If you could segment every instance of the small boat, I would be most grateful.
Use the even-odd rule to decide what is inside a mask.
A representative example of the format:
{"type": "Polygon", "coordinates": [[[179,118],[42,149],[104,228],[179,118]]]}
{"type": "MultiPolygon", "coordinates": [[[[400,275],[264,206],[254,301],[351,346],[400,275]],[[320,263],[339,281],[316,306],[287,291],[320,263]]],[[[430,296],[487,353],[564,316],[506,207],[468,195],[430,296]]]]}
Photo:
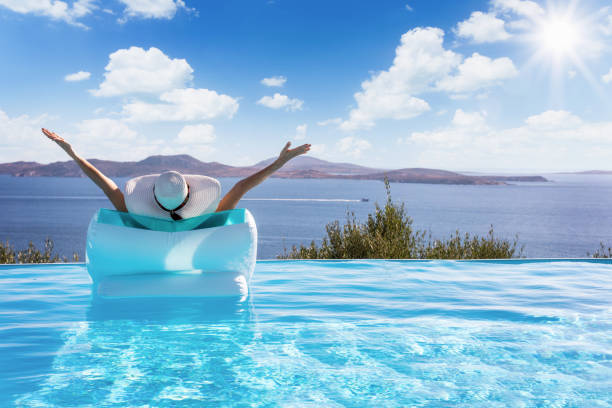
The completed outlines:
{"type": "Polygon", "coordinates": [[[361,198],[361,202],[369,202],[369,199],[367,198],[361,198]]]}
{"type": "Polygon", "coordinates": [[[245,298],[248,294],[248,286],[255,266],[257,249],[257,228],[253,217],[247,209],[235,209],[176,221],[168,220],[105,209],[100,209],[92,218],[88,227],[86,251],[87,269],[93,281],[95,294],[104,297],[209,296],[238,296],[245,298]]]}

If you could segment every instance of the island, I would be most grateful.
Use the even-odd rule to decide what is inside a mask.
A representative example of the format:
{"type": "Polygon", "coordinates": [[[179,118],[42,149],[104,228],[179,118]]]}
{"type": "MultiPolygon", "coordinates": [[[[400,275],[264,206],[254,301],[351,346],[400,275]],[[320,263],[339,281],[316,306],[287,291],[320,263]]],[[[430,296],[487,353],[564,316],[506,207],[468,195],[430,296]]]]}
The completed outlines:
{"type": "MultiPolygon", "coordinates": [[[[421,168],[381,169],[362,166],[350,163],[337,163],[302,155],[290,162],[271,177],[302,179],[339,179],[362,180],[383,180],[387,178],[390,182],[471,185],[503,185],[512,182],[548,182],[546,178],[536,175],[499,176],[495,175],[468,175],[445,170],[421,168]]],[[[151,156],[143,160],[122,162],[96,159],[87,159],[108,177],[134,177],[142,175],[159,173],[169,170],[175,170],[185,174],[200,174],[215,177],[244,177],[270,164],[275,159],[268,159],[249,166],[232,166],[216,162],[203,162],[189,155],[161,155],[151,156]]],[[[35,162],[20,161],[0,164],[0,174],[10,175],[16,177],[85,177],[73,160],[43,164],[35,162]]]]}

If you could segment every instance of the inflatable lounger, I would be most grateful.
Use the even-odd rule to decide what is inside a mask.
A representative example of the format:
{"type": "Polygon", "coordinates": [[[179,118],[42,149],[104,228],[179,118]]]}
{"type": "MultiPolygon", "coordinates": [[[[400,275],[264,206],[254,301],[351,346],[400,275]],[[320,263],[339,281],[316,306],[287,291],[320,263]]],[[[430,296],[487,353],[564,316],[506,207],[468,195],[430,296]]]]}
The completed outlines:
{"type": "Polygon", "coordinates": [[[94,283],[94,294],[106,297],[159,296],[248,296],[248,285],[255,266],[257,247],[257,229],[251,213],[245,209],[237,209],[204,215],[179,221],[171,221],[110,210],[102,209],[95,214],[90,222],[87,235],[86,254],[87,269],[94,283]]]}

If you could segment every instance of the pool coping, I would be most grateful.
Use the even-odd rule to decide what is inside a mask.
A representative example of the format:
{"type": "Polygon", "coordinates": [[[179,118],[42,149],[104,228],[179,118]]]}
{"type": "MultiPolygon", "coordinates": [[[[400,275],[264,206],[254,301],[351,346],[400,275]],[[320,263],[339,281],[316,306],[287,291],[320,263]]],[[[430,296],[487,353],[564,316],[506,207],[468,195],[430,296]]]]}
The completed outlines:
{"type": "MultiPolygon", "coordinates": [[[[612,264],[612,258],[527,258],[505,259],[412,259],[380,258],[369,258],[361,259],[357,258],[355,259],[258,259],[256,263],[284,263],[307,262],[332,263],[347,262],[362,262],[383,261],[387,262],[426,263],[432,262],[483,263],[494,263],[503,264],[514,263],[518,264],[525,263],[566,262],[612,264]]],[[[22,263],[0,264],[0,269],[6,267],[17,267],[38,266],[42,265],[51,266],[85,266],[86,262],[58,262],[56,263],[22,263]]]]}

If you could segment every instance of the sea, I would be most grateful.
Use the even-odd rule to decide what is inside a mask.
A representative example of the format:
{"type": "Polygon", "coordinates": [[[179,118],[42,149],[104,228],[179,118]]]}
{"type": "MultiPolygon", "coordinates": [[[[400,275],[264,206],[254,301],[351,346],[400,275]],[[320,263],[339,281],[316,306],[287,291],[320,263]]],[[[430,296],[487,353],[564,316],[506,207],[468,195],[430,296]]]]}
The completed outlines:
{"type": "MultiPolygon", "coordinates": [[[[393,201],[404,203],[406,211],[413,219],[415,228],[430,231],[434,238],[444,238],[455,232],[485,235],[492,226],[496,236],[512,240],[518,236],[519,245],[524,246],[523,255],[530,258],[566,258],[585,257],[597,249],[601,243],[612,246],[612,175],[546,174],[547,182],[514,183],[507,185],[450,185],[390,183],[393,201]]],[[[383,205],[386,199],[384,184],[379,181],[352,180],[286,179],[270,178],[248,193],[238,206],[250,209],[256,221],[259,235],[258,259],[273,259],[287,251],[294,245],[320,243],[326,233],[325,226],[336,219],[343,223],[351,212],[362,221],[374,210],[376,203],[383,205]]],[[[0,175],[0,240],[20,249],[26,247],[30,241],[40,247],[46,238],[53,239],[55,252],[68,257],[76,252],[83,261],[88,222],[99,208],[113,208],[103,194],[89,179],[48,177],[23,178],[0,175]]],[[[235,178],[220,178],[225,193],[239,180],[235,178]]],[[[115,182],[122,187],[127,179],[117,178],[115,182]]]]}

